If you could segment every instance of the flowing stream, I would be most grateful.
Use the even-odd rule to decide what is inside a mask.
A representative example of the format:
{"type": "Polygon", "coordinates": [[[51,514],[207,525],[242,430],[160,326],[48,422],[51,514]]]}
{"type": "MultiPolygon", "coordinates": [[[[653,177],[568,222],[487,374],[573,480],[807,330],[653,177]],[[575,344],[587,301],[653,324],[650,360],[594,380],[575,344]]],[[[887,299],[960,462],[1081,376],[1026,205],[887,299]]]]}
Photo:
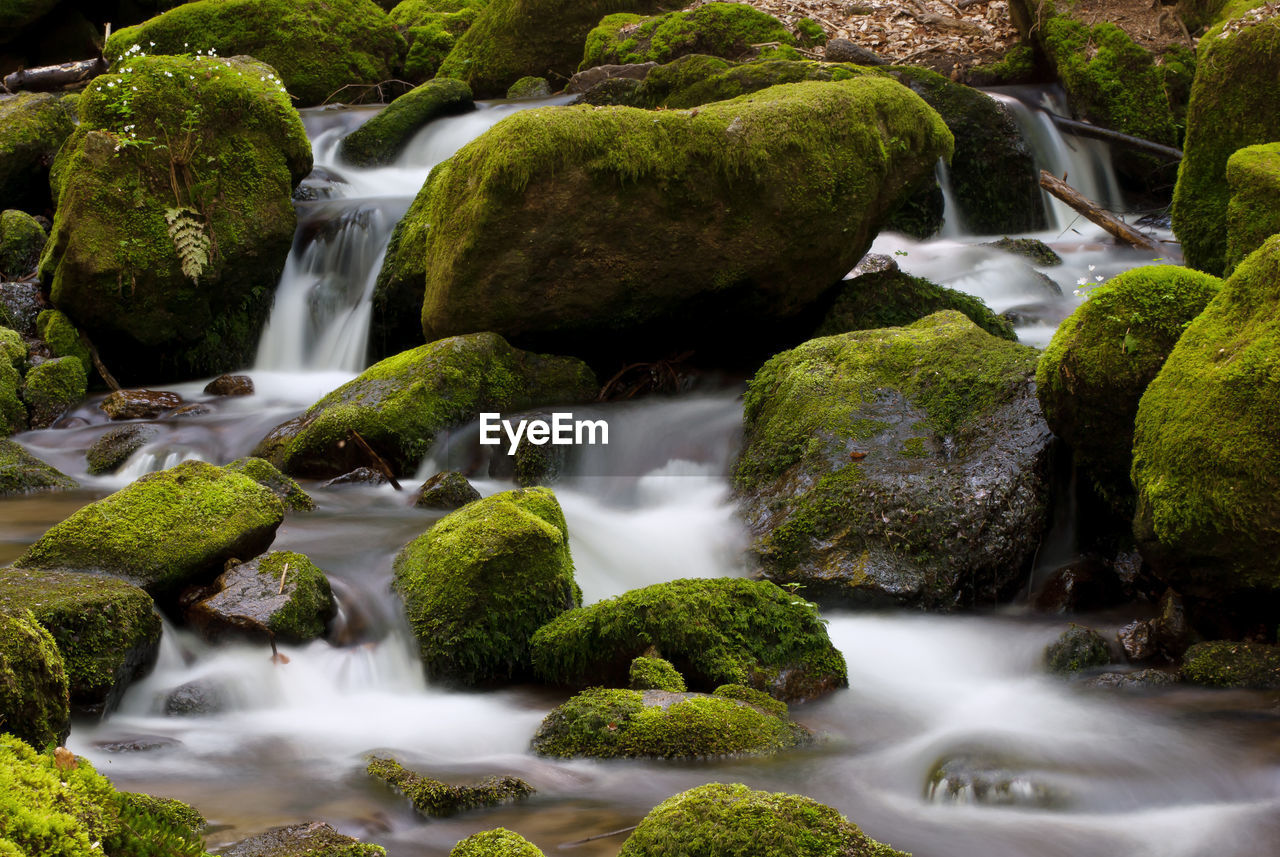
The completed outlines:
{"type": "MultiPolygon", "coordinates": [[[[804,794],[837,807],[876,838],[922,857],[1253,857],[1280,853],[1280,715],[1272,694],[1170,688],[1151,693],[1092,690],[1044,675],[1040,652],[1067,624],[1014,605],[989,616],[828,612],[830,634],[848,661],[851,688],[792,711],[823,738],[815,748],[763,759],[692,762],[552,761],[532,756],[528,743],[541,718],[567,694],[535,686],[462,693],[426,682],[400,609],[388,586],[394,553],[438,519],[387,486],[326,489],[308,483],[320,509],[287,517],[273,547],[306,553],[329,575],[342,606],[330,641],[283,649],[290,663],[276,666],[260,646],[209,646],[187,631],[166,624],[159,663],[104,721],[76,723],[69,744],[123,788],[179,797],[210,818],[209,843],[214,848],[277,825],[318,819],[386,847],[391,857],[442,857],[464,835],[500,825],[517,830],[550,854],[615,855],[622,836],[580,841],[634,824],[659,801],[692,785],[720,780],[804,794]],[[427,822],[363,770],[367,753],[394,753],[406,766],[454,782],[505,772],[526,778],[539,792],[527,802],[427,822]],[[930,788],[934,766],[950,760],[952,770],[1005,772],[1013,784],[1011,805],[985,805],[971,789],[930,788]],[[183,686],[217,701],[215,713],[166,716],[166,699],[183,686]]],[[[318,167],[312,200],[300,203],[299,232],[252,377],[258,394],[243,399],[210,399],[197,381],[174,388],[208,413],[152,421],[160,433],[114,476],[88,477],[82,454],[108,426],[92,399],[76,411],[76,427],[20,434],[18,441],[87,486],[74,494],[0,501],[0,563],[13,559],[49,525],[140,475],[192,457],[222,463],[247,454],[269,428],[299,412],[364,367],[369,294],[391,231],[432,165],[524,103],[491,105],[428,125],[391,168],[359,171],[339,163],[336,143],[370,114],[367,109],[307,111],[318,167]]],[[[588,603],[648,584],[680,578],[743,575],[746,538],[732,504],[728,474],[741,429],[741,387],[726,383],[674,397],[598,407],[618,432],[609,445],[575,458],[556,492],[567,516],[578,579],[588,603]]],[[[894,255],[904,269],[983,297],[996,311],[1017,310],[1023,340],[1042,345],[1079,299],[1074,291],[1150,259],[1102,241],[1097,231],[1059,213],[1041,237],[1064,255],[1062,267],[1037,269],[952,225],[947,236],[921,243],[885,233],[872,249],[894,255]]],[[[1018,117],[1042,164],[1100,178],[1092,193],[1111,201],[1105,147],[1064,137],[1018,100],[1018,117]]],[[[1079,618],[1107,633],[1130,617],[1117,614],[1079,618]]],[[[423,478],[453,459],[442,446],[421,467],[423,478]]],[[[511,485],[480,477],[474,483],[486,495],[511,485]]],[[[1056,534],[1061,552],[1073,550],[1065,530],[1056,534]]]]}

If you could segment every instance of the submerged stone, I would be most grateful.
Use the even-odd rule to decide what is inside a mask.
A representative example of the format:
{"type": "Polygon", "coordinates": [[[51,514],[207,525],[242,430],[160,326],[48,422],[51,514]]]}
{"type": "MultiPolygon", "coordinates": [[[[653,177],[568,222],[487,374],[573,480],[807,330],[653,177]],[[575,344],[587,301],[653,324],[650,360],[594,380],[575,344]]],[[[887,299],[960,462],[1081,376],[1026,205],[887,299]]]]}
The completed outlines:
{"type": "Polygon", "coordinates": [[[113,428],[102,434],[85,453],[89,474],[96,475],[114,472],[136,452],[158,436],[160,431],[156,426],[142,424],[130,424],[113,428]]]}

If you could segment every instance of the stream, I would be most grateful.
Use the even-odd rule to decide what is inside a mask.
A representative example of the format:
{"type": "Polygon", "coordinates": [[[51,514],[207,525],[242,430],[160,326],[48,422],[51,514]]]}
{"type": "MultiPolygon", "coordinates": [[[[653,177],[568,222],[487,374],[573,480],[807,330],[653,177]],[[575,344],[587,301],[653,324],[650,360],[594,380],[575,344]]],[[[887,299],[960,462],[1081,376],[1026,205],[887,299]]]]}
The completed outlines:
{"type": "MultiPolygon", "coordinates": [[[[211,850],[277,825],[316,820],[386,847],[390,857],[444,857],[460,838],[482,829],[508,826],[550,853],[612,857],[625,835],[583,840],[633,825],[659,801],[696,784],[719,781],[804,794],[836,807],[873,837],[921,857],[1256,857],[1280,853],[1280,713],[1273,694],[1173,687],[1140,693],[1087,688],[1045,675],[1040,654],[1068,623],[1016,604],[985,615],[952,616],[828,611],[829,633],[848,661],[850,688],[791,711],[823,738],[815,747],[767,758],[696,762],[549,760],[532,755],[528,742],[544,715],[568,694],[532,686],[468,693],[434,686],[424,679],[412,636],[389,586],[393,555],[439,518],[388,486],[323,489],[306,482],[319,510],[287,516],[272,549],[302,551],[327,573],[342,606],[329,641],[282,648],[290,663],[276,666],[261,646],[209,644],[166,622],[158,664],[104,721],[75,723],[69,744],[121,788],[181,798],[208,817],[211,850]],[[408,767],[456,783],[498,773],[522,776],[538,790],[528,802],[427,821],[363,770],[367,753],[392,753],[408,767]],[[948,760],[981,771],[1009,772],[1015,800],[998,806],[928,787],[934,766],[948,760]],[[194,684],[221,700],[219,713],[167,717],[164,702],[173,689],[194,684]]],[[[93,396],[72,413],[74,427],[18,434],[17,441],[85,486],[69,494],[0,500],[0,563],[10,562],[44,531],[80,506],[148,473],[194,457],[219,464],[246,455],[266,432],[365,368],[371,289],[392,231],[431,168],[513,110],[566,100],[494,102],[425,127],[390,168],[359,170],[339,162],[337,142],[374,112],[369,108],[304,110],[318,165],[299,208],[298,233],[251,376],[256,396],[218,399],[200,393],[207,378],[171,387],[208,413],[152,421],[161,432],[112,476],[88,476],[83,452],[110,426],[93,396]]],[[[708,382],[678,397],[596,406],[618,432],[609,445],[577,458],[555,490],[566,516],[585,604],[668,579],[744,575],[746,535],[730,498],[728,474],[741,430],[741,384],[708,382]]],[[[872,246],[909,272],[981,297],[996,311],[1016,310],[1021,340],[1042,347],[1080,299],[1074,291],[1151,260],[1150,255],[1116,247],[1073,213],[1047,201],[1050,228],[1036,235],[1063,255],[1064,265],[1042,269],[987,246],[954,221],[929,242],[883,233],[872,246]]],[[[1025,92],[996,94],[1012,108],[1041,167],[1081,178],[1079,188],[1106,204],[1120,204],[1105,145],[1060,134],[1025,92]]],[[[1069,508],[1045,542],[1066,546],[1040,564],[1072,558],[1069,508]]],[[[1108,634],[1136,616],[1123,610],[1073,619],[1108,634]]],[[[419,470],[424,479],[452,459],[439,448],[419,470]]],[[[484,495],[512,487],[481,475],[472,481],[484,495]]]]}

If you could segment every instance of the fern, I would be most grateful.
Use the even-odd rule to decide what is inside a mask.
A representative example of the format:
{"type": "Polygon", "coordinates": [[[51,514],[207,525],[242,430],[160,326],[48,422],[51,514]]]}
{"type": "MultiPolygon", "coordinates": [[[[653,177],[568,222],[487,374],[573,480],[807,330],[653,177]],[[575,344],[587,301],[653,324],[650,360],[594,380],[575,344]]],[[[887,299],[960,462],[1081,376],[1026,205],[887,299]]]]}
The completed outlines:
{"type": "Polygon", "coordinates": [[[198,284],[198,278],[203,272],[209,261],[210,240],[205,230],[204,224],[198,219],[198,211],[185,207],[167,209],[165,215],[168,226],[168,232],[179,258],[183,274],[198,284]]]}

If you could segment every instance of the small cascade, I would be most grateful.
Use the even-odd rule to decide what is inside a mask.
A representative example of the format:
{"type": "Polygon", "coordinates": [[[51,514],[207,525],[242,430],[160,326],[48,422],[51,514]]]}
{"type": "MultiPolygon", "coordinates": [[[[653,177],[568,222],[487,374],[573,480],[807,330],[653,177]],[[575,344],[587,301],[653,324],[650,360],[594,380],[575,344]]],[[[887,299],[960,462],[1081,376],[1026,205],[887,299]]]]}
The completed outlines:
{"type": "Polygon", "coordinates": [[[938,238],[953,239],[968,234],[968,230],[952,187],[950,171],[945,161],[940,158],[935,167],[936,180],[943,196],[944,204],[942,226],[938,234],[938,238]]]}

